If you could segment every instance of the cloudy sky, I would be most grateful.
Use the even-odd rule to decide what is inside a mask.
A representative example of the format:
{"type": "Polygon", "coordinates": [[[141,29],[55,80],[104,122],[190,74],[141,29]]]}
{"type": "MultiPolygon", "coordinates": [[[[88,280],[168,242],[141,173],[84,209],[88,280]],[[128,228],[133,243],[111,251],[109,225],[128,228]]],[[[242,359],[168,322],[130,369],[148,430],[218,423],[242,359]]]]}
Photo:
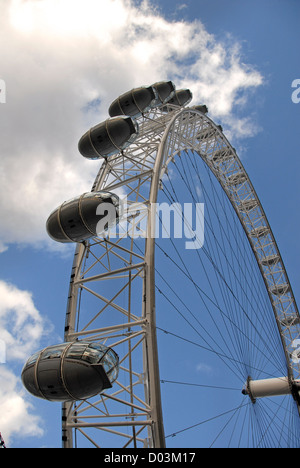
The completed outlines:
{"type": "MultiPolygon", "coordinates": [[[[267,205],[273,209],[276,202],[281,209],[272,211],[271,215],[278,227],[285,223],[286,229],[280,233],[282,242],[289,236],[292,250],[296,243],[294,239],[299,220],[288,217],[277,223],[278,214],[283,214],[287,202],[292,199],[291,214],[297,208],[296,171],[291,183],[281,177],[293,171],[295,159],[287,161],[283,158],[295,157],[300,148],[296,143],[296,130],[299,126],[299,107],[291,101],[291,82],[299,77],[299,60],[296,49],[299,43],[299,4],[298,0],[224,1],[217,0],[155,1],[111,0],[0,0],[0,78],[6,84],[6,103],[0,103],[0,299],[0,340],[6,344],[6,364],[0,362],[0,431],[12,446],[36,445],[59,444],[59,434],[52,438],[45,407],[36,405],[21,387],[19,378],[20,368],[28,355],[43,345],[51,344],[62,337],[62,328],[69,270],[71,266],[71,251],[59,249],[47,236],[44,224],[50,212],[62,202],[91,188],[99,163],[84,160],[78,153],[77,144],[80,137],[89,127],[105,119],[109,105],[118,95],[134,87],[170,78],[179,87],[190,87],[194,96],[193,104],[206,103],[211,117],[222,127],[254,174],[260,163],[256,184],[263,190],[267,176],[271,192],[270,199],[264,191],[267,205]],[[286,132],[290,132],[288,145],[281,140],[275,143],[286,132]],[[258,156],[258,150],[267,157],[263,162],[258,156]],[[56,303],[51,291],[56,288],[56,303]],[[280,190],[285,196],[275,198],[280,190]],[[53,312],[57,306],[63,310],[53,312]]],[[[285,253],[293,262],[293,251],[285,253]]]]}

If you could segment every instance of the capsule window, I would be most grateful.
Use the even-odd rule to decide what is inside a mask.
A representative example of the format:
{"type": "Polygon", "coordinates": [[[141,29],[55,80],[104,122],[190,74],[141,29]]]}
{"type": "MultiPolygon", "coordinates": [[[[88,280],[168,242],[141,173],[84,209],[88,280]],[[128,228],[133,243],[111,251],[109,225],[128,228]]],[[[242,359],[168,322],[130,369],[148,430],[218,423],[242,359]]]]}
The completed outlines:
{"type": "Polygon", "coordinates": [[[93,343],[89,345],[89,349],[94,349],[103,354],[105,354],[107,352],[108,348],[100,343],[93,343]]]}
{"type": "Polygon", "coordinates": [[[62,353],[65,348],[65,344],[64,344],[53,347],[47,348],[42,354],[41,359],[43,360],[56,358],[60,358],[62,353]]]}
{"type": "Polygon", "coordinates": [[[128,99],[124,101],[124,107],[130,107],[128,106],[132,105],[133,100],[131,103],[128,99]]]}
{"type": "Polygon", "coordinates": [[[117,378],[118,376],[118,367],[115,366],[113,367],[109,370],[106,372],[109,379],[112,384],[117,378]]]}
{"type": "Polygon", "coordinates": [[[116,379],[118,375],[118,357],[114,351],[110,349],[109,348],[101,360],[101,363],[111,383],[113,383],[116,379]]]}
{"type": "Polygon", "coordinates": [[[82,357],[87,347],[87,344],[85,343],[73,343],[75,344],[71,346],[67,352],[66,355],[67,358],[79,360],[83,358],[82,357]]]}
{"type": "Polygon", "coordinates": [[[99,353],[99,351],[90,347],[88,347],[85,351],[82,357],[82,359],[91,364],[98,364],[102,356],[99,353]]]}
{"type": "Polygon", "coordinates": [[[29,366],[35,363],[37,360],[39,356],[40,352],[36,352],[38,353],[33,354],[28,360],[26,363],[26,366],[29,366]]]}

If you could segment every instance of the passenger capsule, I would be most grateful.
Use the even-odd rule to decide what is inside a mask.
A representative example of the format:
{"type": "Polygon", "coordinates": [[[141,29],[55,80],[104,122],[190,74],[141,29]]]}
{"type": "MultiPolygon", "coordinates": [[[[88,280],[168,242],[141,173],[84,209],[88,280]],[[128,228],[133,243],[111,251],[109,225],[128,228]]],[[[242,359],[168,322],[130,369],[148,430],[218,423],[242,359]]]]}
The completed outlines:
{"type": "Polygon", "coordinates": [[[246,181],[247,180],[247,176],[243,173],[237,173],[228,177],[228,184],[232,186],[236,186],[236,187],[240,185],[246,181]]]}
{"type": "Polygon", "coordinates": [[[89,192],[65,202],[50,214],[46,225],[47,231],[50,237],[58,242],[64,243],[75,242],[82,242],[92,237],[99,236],[105,231],[117,224],[121,215],[121,208],[119,196],[109,192],[102,191],[100,192],[89,192]]]}
{"type": "Polygon", "coordinates": [[[111,349],[97,342],[92,343],[86,342],[68,342],[48,347],[30,357],[26,363],[22,371],[22,380],[23,384],[28,391],[35,396],[44,399],[52,401],[71,401],[87,399],[98,394],[107,388],[111,388],[118,375],[119,367],[119,359],[117,354],[111,349]]]}
{"type": "Polygon", "coordinates": [[[122,115],[133,117],[137,117],[143,113],[151,109],[152,105],[156,101],[157,97],[156,93],[153,87],[149,86],[150,87],[142,87],[133,89],[120,96],[110,105],[109,110],[109,115],[112,117],[122,115]]]}
{"type": "Polygon", "coordinates": [[[252,210],[258,206],[258,202],[254,199],[250,199],[245,201],[240,204],[240,211],[245,212],[243,213],[248,213],[252,211],[252,210]]]}
{"type": "Polygon", "coordinates": [[[252,238],[261,238],[267,236],[270,232],[268,227],[265,226],[261,226],[254,229],[249,233],[252,238]]]}
{"type": "MultiPolygon", "coordinates": [[[[182,89],[176,91],[174,96],[168,102],[168,104],[172,104],[178,106],[183,107],[187,105],[191,102],[193,97],[192,92],[188,89],[182,89]]],[[[162,111],[168,111],[168,107],[164,107],[162,111]]]]}
{"type": "Polygon", "coordinates": [[[81,155],[89,159],[93,159],[106,158],[114,154],[123,150],[133,142],[138,134],[138,125],[128,116],[117,116],[119,117],[110,118],[94,127],[84,134],[79,141],[78,148],[81,155]]]}
{"type": "Polygon", "coordinates": [[[208,109],[206,105],[196,105],[198,106],[193,106],[192,109],[193,109],[200,112],[204,114],[207,114],[208,113],[208,109]]]}
{"type": "Polygon", "coordinates": [[[261,260],[261,264],[264,266],[272,266],[277,264],[280,260],[280,259],[279,255],[275,254],[276,255],[271,255],[266,257],[261,260]]]}
{"type": "Polygon", "coordinates": [[[213,127],[209,125],[210,126],[208,126],[200,131],[197,135],[196,137],[197,139],[202,141],[213,138],[215,136],[216,132],[216,131],[215,127],[213,127]]]}
{"type": "Polygon", "coordinates": [[[152,86],[156,92],[157,96],[157,98],[152,107],[159,106],[166,104],[168,101],[174,97],[176,91],[176,87],[172,81],[165,82],[167,81],[162,81],[160,82],[154,83],[152,86]]]}
{"type": "Polygon", "coordinates": [[[230,149],[229,151],[226,147],[225,149],[221,149],[216,151],[212,157],[213,162],[216,163],[221,163],[229,161],[233,159],[234,157],[234,156],[230,149]]]}
{"type": "Polygon", "coordinates": [[[271,291],[271,293],[278,296],[286,294],[290,292],[290,288],[289,284],[282,284],[280,285],[276,285],[271,291]]]}
{"type": "Polygon", "coordinates": [[[286,327],[291,327],[300,324],[300,318],[297,314],[293,314],[291,315],[287,316],[283,319],[280,320],[281,324],[285,326],[286,327]]]}

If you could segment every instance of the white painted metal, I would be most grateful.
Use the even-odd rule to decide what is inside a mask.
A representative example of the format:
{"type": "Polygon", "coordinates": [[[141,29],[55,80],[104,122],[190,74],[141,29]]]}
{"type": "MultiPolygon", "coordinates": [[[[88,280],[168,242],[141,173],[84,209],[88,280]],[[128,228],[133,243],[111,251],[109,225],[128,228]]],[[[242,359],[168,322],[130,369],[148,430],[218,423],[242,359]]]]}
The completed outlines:
{"type": "Polygon", "coordinates": [[[280,378],[267,379],[257,380],[253,380],[249,378],[245,389],[243,392],[249,395],[253,402],[258,398],[262,398],[278,396],[293,394],[293,387],[296,392],[300,387],[300,380],[294,381],[292,386],[289,377],[282,377],[280,378]]]}
{"type": "MultiPolygon", "coordinates": [[[[63,405],[63,447],[72,447],[75,443],[71,435],[74,428],[96,446],[101,446],[101,431],[124,440],[123,446],[165,447],[160,393],[159,362],[156,341],[155,300],[155,262],[154,241],[150,236],[138,244],[127,239],[129,231],[135,228],[136,219],[132,218],[127,232],[118,239],[94,239],[77,247],[72,270],[66,318],[65,340],[70,341],[84,337],[85,340],[101,340],[117,350],[122,344],[121,369],[126,379],[119,379],[110,393],[103,394],[95,401],[63,405]],[[80,302],[83,294],[88,294],[100,301],[97,309],[85,319],[82,315],[80,302]],[[101,322],[101,318],[107,310],[112,311],[111,323],[101,322]],[[86,434],[86,428],[97,428],[97,437],[86,434]],[[127,304],[120,304],[119,297],[126,292],[127,304]],[[111,284],[118,284],[113,293],[108,292],[111,284]],[[135,307],[137,298],[139,296],[139,307],[135,307]]],[[[124,151],[113,156],[104,161],[94,183],[93,190],[121,191],[128,197],[129,203],[139,203],[147,206],[147,231],[152,232],[151,204],[156,202],[158,190],[170,162],[183,151],[189,150],[198,153],[216,176],[231,202],[244,228],[255,255],[271,301],[286,357],[289,383],[300,378],[300,360],[295,359],[294,343],[300,336],[300,323],[298,309],[280,253],[263,209],[249,178],[236,153],[220,129],[205,115],[194,109],[181,109],[175,106],[169,106],[169,114],[157,109],[138,118],[140,134],[133,144],[124,151]]]]}

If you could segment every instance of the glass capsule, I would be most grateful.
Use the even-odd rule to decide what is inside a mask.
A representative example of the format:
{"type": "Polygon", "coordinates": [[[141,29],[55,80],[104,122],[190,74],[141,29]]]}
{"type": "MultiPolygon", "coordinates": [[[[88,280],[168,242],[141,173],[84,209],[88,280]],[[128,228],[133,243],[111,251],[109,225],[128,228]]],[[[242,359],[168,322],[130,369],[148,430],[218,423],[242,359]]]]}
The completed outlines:
{"type": "Polygon", "coordinates": [[[117,116],[124,115],[132,117],[137,117],[146,111],[150,110],[157,98],[157,94],[152,86],[147,87],[141,87],[133,89],[123,94],[113,101],[109,108],[109,115],[112,117],[117,116]]]}
{"type": "Polygon", "coordinates": [[[52,401],[72,401],[86,399],[98,394],[107,388],[111,388],[118,375],[119,367],[119,359],[117,354],[112,349],[105,346],[100,343],[80,342],[75,341],[60,344],[48,347],[30,357],[26,363],[22,371],[22,380],[23,384],[28,391],[36,397],[52,401]]]}
{"type": "Polygon", "coordinates": [[[127,147],[134,141],[138,134],[138,124],[130,118],[132,117],[119,115],[119,116],[111,118],[93,127],[82,136],[78,144],[78,148],[81,155],[89,159],[95,159],[106,158],[123,150],[127,147]]]}
{"type": "Polygon", "coordinates": [[[99,192],[89,192],[65,202],[52,212],[49,217],[46,224],[46,228],[49,235],[53,240],[63,243],[78,242],[82,242],[90,238],[99,236],[109,229],[117,224],[121,215],[121,206],[119,196],[109,192],[101,191],[99,192]]]}

